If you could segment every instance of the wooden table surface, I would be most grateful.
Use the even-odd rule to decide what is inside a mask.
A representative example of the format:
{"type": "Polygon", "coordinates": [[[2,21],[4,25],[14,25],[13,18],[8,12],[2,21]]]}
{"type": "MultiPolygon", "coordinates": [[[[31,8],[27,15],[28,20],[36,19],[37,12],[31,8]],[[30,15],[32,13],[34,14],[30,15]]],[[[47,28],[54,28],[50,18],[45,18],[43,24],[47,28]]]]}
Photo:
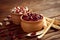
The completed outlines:
{"type": "MultiPolygon", "coordinates": [[[[16,6],[28,6],[30,10],[30,9],[33,10],[33,12],[42,13],[43,15],[47,17],[55,17],[56,19],[60,19],[60,0],[0,0],[0,21],[1,21],[8,16],[7,15],[9,15],[11,13],[11,10],[13,7],[16,7],[16,6]]],[[[53,40],[54,39],[54,40],[60,40],[60,36],[59,36],[60,34],[58,34],[60,31],[57,31],[57,32],[55,36],[57,35],[57,37],[54,38],[51,38],[51,37],[54,37],[52,36],[48,38],[48,36],[46,36],[46,35],[49,35],[50,33],[45,35],[45,37],[42,38],[42,40],[53,40]],[[49,39],[49,38],[51,38],[51,39],[49,39]],[[46,37],[46,38],[45,38],[46,37]]],[[[37,40],[37,38],[23,38],[23,39],[19,39],[19,40],[37,40]]],[[[5,39],[2,39],[2,40],[5,40],[5,39]]],[[[54,32],[51,32],[54,33],[54,32]]]]}

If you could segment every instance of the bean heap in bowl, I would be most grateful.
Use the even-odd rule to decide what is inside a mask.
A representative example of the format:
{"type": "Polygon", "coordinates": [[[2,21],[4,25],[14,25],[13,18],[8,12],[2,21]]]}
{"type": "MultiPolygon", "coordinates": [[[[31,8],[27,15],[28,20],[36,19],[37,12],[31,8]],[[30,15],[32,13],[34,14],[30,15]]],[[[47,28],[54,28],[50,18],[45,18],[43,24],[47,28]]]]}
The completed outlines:
{"type": "Polygon", "coordinates": [[[39,14],[35,13],[28,13],[25,15],[23,15],[22,19],[26,20],[27,21],[36,21],[44,18],[43,17],[43,16],[39,14]]]}

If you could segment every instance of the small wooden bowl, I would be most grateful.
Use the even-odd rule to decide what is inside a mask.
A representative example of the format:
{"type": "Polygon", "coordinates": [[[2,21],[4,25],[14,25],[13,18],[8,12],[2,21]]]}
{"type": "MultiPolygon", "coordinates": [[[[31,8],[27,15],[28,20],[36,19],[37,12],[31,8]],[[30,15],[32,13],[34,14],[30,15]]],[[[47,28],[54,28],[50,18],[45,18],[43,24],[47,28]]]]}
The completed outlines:
{"type": "Polygon", "coordinates": [[[23,19],[22,18],[24,16],[21,16],[21,22],[21,26],[25,33],[26,31],[27,33],[39,31],[43,28],[44,24],[43,26],[43,21],[44,17],[41,19],[37,21],[27,21],[23,19]]]}
{"type": "Polygon", "coordinates": [[[21,22],[20,17],[21,15],[15,13],[14,15],[12,12],[11,16],[11,20],[12,20],[14,24],[19,25],[21,22]]]}

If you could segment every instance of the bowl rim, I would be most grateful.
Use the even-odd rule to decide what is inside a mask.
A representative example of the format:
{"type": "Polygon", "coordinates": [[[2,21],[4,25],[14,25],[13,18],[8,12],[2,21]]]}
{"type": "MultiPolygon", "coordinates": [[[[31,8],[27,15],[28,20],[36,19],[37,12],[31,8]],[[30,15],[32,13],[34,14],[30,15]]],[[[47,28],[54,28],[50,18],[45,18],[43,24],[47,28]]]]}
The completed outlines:
{"type": "Polygon", "coordinates": [[[23,16],[23,14],[20,18],[22,22],[26,22],[33,23],[40,22],[44,20],[44,16],[42,15],[43,18],[39,20],[35,21],[27,21],[22,18],[23,16]]]}
{"type": "Polygon", "coordinates": [[[21,16],[22,14],[21,15],[18,13],[11,13],[11,15],[14,15],[21,16]]]}

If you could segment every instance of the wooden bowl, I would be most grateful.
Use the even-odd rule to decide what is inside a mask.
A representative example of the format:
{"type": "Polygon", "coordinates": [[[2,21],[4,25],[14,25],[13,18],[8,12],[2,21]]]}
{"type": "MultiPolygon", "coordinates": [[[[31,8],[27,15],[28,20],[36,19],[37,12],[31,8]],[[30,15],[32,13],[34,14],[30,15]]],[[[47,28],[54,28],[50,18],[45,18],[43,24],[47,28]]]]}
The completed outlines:
{"type": "Polygon", "coordinates": [[[17,14],[13,14],[12,12],[11,16],[11,20],[12,20],[14,24],[19,25],[21,23],[20,16],[22,15],[17,14]]]}
{"type": "Polygon", "coordinates": [[[44,17],[41,19],[37,21],[27,21],[23,19],[22,20],[22,15],[21,18],[21,26],[25,33],[26,31],[27,33],[39,31],[43,28],[44,25],[43,24],[44,17]]]}

